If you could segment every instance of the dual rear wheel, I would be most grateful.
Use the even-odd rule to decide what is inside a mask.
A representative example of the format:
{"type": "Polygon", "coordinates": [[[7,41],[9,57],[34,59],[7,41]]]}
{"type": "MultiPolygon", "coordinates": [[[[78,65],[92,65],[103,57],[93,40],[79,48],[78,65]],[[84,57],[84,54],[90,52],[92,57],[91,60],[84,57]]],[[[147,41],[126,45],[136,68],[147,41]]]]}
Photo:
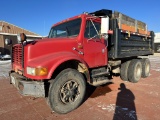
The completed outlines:
{"type": "Polygon", "coordinates": [[[144,78],[149,76],[150,70],[150,62],[148,58],[144,58],[142,59],[132,59],[134,60],[124,62],[121,66],[121,70],[120,75],[121,79],[125,81],[129,81],[135,83],[139,81],[142,76],[144,78]]]}

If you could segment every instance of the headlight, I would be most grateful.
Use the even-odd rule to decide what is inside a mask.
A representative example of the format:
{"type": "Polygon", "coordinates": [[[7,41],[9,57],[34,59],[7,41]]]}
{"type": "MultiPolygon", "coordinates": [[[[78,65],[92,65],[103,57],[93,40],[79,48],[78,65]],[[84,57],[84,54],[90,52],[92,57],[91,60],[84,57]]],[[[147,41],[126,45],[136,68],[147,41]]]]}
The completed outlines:
{"type": "Polygon", "coordinates": [[[27,74],[35,76],[44,76],[48,74],[48,72],[47,68],[41,67],[37,68],[27,67],[27,74]]]}

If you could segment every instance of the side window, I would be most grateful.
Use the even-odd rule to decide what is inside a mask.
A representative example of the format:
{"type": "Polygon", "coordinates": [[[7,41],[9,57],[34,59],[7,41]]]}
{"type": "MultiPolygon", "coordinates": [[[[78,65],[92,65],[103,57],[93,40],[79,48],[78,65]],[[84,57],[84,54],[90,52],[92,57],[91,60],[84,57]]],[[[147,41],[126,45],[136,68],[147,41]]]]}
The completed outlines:
{"type": "Polygon", "coordinates": [[[98,30],[99,33],[100,29],[100,23],[96,22],[93,22],[93,25],[92,22],[91,21],[87,21],[85,32],[85,36],[84,34],[85,38],[94,38],[92,37],[96,38],[100,38],[99,37],[97,33],[98,30]],[[93,26],[94,23],[95,27],[93,26]],[[97,29],[97,31],[95,30],[97,29]],[[96,29],[95,28],[96,26],[96,29]]]}

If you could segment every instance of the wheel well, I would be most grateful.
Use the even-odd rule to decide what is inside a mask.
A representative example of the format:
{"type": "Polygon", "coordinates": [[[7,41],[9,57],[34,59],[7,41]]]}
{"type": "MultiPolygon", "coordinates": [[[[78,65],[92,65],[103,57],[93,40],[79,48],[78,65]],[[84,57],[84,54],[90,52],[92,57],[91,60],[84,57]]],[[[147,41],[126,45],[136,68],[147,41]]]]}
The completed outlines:
{"type": "Polygon", "coordinates": [[[75,60],[68,60],[70,61],[66,61],[59,65],[55,70],[52,75],[51,79],[55,79],[56,76],[63,70],[69,68],[75,69],[81,73],[83,74],[84,78],[87,78],[85,79],[89,80],[89,73],[88,69],[85,64],[84,64],[79,61],[75,60]]]}
{"type": "Polygon", "coordinates": [[[52,75],[51,79],[49,81],[45,81],[45,97],[48,97],[48,95],[50,84],[51,83],[53,79],[55,79],[58,74],[65,69],[70,68],[78,70],[84,77],[86,81],[90,81],[90,77],[88,69],[85,64],[81,63],[80,61],[74,60],[68,60],[70,61],[66,61],[59,65],[55,70],[52,75]]]}

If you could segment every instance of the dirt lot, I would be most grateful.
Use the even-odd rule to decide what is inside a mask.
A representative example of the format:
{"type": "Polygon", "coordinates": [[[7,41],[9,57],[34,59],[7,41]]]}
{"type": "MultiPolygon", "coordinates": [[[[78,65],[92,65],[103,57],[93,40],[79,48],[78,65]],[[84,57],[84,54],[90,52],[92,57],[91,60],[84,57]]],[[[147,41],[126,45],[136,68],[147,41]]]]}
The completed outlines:
{"type": "Polygon", "coordinates": [[[160,54],[155,54],[155,56],[150,56],[151,64],[151,73],[149,77],[145,79],[141,79],[138,83],[134,84],[129,82],[124,82],[118,77],[113,77],[113,82],[115,83],[96,88],[92,87],[88,87],[86,98],[85,102],[77,109],[68,114],[60,115],[53,112],[53,114],[50,109],[46,103],[45,98],[37,98],[27,97],[21,96],[13,86],[9,84],[8,76],[7,72],[10,67],[10,61],[0,62],[0,120],[45,120],[43,119],[50,120],[96,120],[113,120],[111,119],[118,120],[159,120],[160,118],[160,87],[160,54]]]}

